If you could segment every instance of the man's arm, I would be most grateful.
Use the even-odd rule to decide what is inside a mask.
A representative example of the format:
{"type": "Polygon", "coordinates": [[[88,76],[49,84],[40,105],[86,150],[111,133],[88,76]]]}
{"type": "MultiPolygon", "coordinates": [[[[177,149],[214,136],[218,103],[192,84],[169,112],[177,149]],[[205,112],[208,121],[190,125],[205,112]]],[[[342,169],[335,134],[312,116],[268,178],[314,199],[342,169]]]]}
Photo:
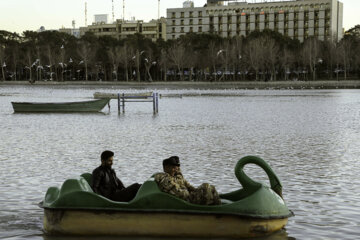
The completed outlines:
{"type": "Polygon", "coordinates": [[[158,174],[156,175],[155,176],[155,180],[161,190],[162,191],[171,194],[180,198],[187,201],[189,198],[189,191],[186,189],[180,186],[174,181],[172,179],[168,174],[158,174]]]}
{"type": "Polygon", "coordinates": [[[94,170],[92,174],[92,188],[94,192],[101,195],[102,194],[100,190],[100,184],[103,177],[104,177],[104,173],[102,171],[98,171],[94,170]]]}
{"type": "Polygon", "coordinates": [[[185,186],[186,186],[189,192],[195,191],[196,188],[191,185],[188,181],[184,179],[185,186]]]}
{"type": "Polygon", "coordinates": [[[120,179],[116,177],[116,180],[118,189],[122,190],[122,189],[126,188],[125,187],[120,179]]]}

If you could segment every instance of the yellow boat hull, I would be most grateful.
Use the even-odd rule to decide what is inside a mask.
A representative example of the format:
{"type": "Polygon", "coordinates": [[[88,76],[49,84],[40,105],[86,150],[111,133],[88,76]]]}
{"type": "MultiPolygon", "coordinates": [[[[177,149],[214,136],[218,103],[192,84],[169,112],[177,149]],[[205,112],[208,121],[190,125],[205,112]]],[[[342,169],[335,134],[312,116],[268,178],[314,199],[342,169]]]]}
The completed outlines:
{"type": "Polygon", "coordinates": [[[246,218],[234,215],[212,214],[149,212],[131,212],[88,210],[64,210],[44,209],[44,229],[46,233],[51,234],[86,235],[106,235],[129,236],[168,237],[201,237],[216,238],[220,237],[233,238],[255,237],[267,235],[282,229],[287,224],[287,218],[279,219],[264,219],[246,218]]]}

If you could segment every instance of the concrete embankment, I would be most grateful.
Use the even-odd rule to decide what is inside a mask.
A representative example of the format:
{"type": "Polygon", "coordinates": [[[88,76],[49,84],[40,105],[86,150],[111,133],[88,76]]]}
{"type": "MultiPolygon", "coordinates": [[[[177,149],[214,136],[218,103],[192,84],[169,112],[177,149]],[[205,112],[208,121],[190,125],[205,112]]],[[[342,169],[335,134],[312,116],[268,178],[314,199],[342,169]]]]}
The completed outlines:
{"type": "Polygon", "coordinates": [[[32,84],[27,81],[0,81],[0,86],[14,86],[18,85],[29,86],[80,86],[78,87],[85,86],[93,87],[100,86],[116,86],[122,88],[151,89],[356,89],[360,88],[360,80],[343,80],[339,81],[331,80],[326,80],[324,81],[273,81],[267,82],[255,81],[223,82],[188,82],[186,81],[182,82],[178,81],[156,82],[127,82],[119,81],[115,82],[93,81],[66,81],[62,82],[46,81],[38,81],[32,84]]]}

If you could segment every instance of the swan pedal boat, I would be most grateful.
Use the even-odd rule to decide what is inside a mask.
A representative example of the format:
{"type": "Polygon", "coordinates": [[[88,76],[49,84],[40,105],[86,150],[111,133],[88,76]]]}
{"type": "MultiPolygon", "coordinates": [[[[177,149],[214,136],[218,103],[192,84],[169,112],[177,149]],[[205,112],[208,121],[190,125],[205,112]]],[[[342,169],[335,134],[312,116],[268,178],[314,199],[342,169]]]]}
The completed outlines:
{"type": "Polygon", "coordinates": [[[241,185],[242,189],[220,195],[223,204],[211,206],[192,204],[167,193],[161,192],[153,177],[144,182],[133,200],[129,202],[116,202],[94,193],[91,187],[91,173],[85,173],[78,179],[67,179],[60,188],[52,187],[48,189],[44,199],[39,205],[44,211],[43,227],[46,234],[85,235],[89,236],[94,235],[168,237],[222,238],[243,238],[265,236],[282,229],[287,224],[288,218],[294,215],[288,208],[282,198],[276,192],[282,188],[279,180],[268,164],[260,158],[253,156],[248,156],[239,160],[235,168],[235,174],[241,185]],[[252,180],[244,173],[243,166],[249,163],[253,163],[264,169],[270,179],[270,187],[252,180]]]}

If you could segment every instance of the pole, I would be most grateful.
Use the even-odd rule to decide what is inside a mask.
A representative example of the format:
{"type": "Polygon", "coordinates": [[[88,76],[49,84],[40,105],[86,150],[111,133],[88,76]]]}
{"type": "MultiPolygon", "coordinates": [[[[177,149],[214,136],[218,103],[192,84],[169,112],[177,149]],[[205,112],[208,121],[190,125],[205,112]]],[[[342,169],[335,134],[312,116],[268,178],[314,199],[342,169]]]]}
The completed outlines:
{"type": "Polygon", "coordinates": [[[85,0],[85,27],[87,27],[87,3],[85,0]]]}
{"type": "Polygon", "coordinates": [[[156,94],[156,111],[158,114],[159,107],[158,109],[159,95],[157,92],[156,94]]]}
{"type": "Polygon", "coordinates": [[[122,96],[122,100],[123,104],[122,106],[123,110],[123,113],[125,113],[125,95],[123,92],[122,96]]]}
{"type": "Polygon", "coordinates": [[[121,103],[120,102],[120,93],[118,93],[118,113],[120,114],[121,113],[120,108],[121,103]]]}
{"type": "Polygon", "coordinates": [[[123,23],[125,20],[125,0],[123,0],[123,23]]]}
{"type": "Polygon", "coordinates": [[[153,93],[152,97],[153,99],[153,112],[155,115],[156,111],[156,102],[155,104],[156,98],[156,93],[153,93]]]}

